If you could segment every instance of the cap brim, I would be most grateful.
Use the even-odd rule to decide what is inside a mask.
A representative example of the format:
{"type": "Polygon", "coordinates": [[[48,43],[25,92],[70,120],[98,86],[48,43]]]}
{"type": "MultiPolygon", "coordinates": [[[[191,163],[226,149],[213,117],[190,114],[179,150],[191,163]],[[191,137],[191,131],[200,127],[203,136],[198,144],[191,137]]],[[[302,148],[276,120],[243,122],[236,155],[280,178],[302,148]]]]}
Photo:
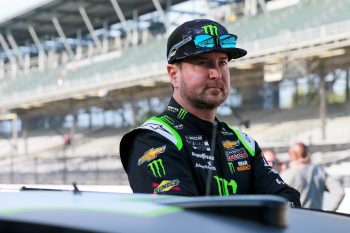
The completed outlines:
{"type": "Polygon", "coordinates": [[[247,51],[243,49],[239,48],[210,48],[210,49],[199,51],[196,52],[189,56],[185,56],[187,57],[191,57],[196,56],[203,53],[218,52],[222,52],[227,54],[230,61],[232,59],[237,59],[242,57],[246,55],[247,53],[247,51]]]}
{"type": "Polygon", "coordinates": [[[177,62],[187,58],[187,59],[190,58],[197,56],[200,54],[214,52],[222,52],[227,54],[230,61],[232,59],[237,59],[242,57],[246,55],[247,53],[247,51],[243,49],[239,48],[209,48],[199,51],[193,52],[190,54],[183,54],[183,56],[179,56],[174,59],[169,60],[168,62],[169,64],[177,62]]]}
{"type": "Polygon", "coordinates": [[[234,48],[230,49],[222,49],[225,50],[228,55],[229,55],[231,59],[237,59],[242,57],[246,55],[247,53],[247,51],[243,49],[239,48],[234,48]]]}

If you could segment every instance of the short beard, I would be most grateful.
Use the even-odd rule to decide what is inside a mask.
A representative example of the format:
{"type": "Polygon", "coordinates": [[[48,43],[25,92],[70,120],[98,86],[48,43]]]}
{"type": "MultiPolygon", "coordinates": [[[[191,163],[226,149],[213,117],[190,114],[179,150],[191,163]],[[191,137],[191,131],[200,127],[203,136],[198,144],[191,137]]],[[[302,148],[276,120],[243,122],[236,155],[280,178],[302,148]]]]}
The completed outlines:
{"type": "Polygon", "coordinates": [[[184,99],[186,99],[188,103],[199,109],[206,109],[213,110],[217,108],[226,100],[227,96],[222,99],[223,100],[217,103],[212,103],[207,101],[199,96],[191,96],[187,93],[191,92],[186,88],[184,84],[182,84],[182,90],[180,94],[182,95],[184,99]]]}
{"type": "Polygon", "coordinates": [[[222,103],[217,104],[209,103],[203,100],[195,98],[189,97],[191,96],[186,95],[186,99],[194,106],[199,109],[206,109],[213,110],[220,106],[222,103]]]}

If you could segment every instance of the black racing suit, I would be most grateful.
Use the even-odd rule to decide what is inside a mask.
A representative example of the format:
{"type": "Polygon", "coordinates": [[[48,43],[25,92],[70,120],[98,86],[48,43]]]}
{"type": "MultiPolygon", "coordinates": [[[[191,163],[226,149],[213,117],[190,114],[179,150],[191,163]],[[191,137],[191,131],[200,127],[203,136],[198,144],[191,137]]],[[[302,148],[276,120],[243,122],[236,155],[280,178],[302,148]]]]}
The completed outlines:
{"type": "Polygon", "coordinates": [[[132,190],[136,193],[152,193],[195,196],[204,195],[209,191],[209,195],[219,195],[223,196],[235,194],[275,194],[286,198],[291,206],[300,207],[299,192],[285,184],[277,172],[268,165],[257,143],[249,136],[216,119],[217,122],[214,153],[211,153],[212,145],[213,123],[201,120],[184,109],[172,98],[165,111],[157,117],[152,117],[141,126],[125,135],[122,139],[120,145],[120,154],[123,166],[127,173],[132,190]]]}

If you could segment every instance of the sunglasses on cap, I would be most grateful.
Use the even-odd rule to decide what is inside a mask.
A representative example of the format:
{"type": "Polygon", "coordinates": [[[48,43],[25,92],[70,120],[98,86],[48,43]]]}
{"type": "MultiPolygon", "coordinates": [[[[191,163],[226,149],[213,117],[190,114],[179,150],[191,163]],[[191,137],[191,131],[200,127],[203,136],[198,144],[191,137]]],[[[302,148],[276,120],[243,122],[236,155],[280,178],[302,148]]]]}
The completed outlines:
{"type": "Polygon", "coordinates": [[[207,49],[219,47],[220,48],[227,49],[232,48],[236,48],[237,36],[232,34],[223,34],[219,36],[210,35],[206,34],[199,34],[197,35],[188,37],[176,44],[170,49],[168,56],[168,62],[171,58],[171,57],[175,55],[177,49],[192,41],[193,41],[194,44],[196,49],[207,49]]]}

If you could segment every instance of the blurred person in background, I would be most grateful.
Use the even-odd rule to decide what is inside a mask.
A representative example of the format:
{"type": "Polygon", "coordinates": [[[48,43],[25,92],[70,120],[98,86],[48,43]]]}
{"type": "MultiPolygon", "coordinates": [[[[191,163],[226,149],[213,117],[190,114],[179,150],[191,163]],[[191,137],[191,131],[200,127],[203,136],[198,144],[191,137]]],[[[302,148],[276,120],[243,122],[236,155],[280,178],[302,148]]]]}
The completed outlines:
{"type": "Polygon", "coordinates": [[[277,157],[276,152],[272,149],[266,149],[268,150],[264,150],[263,153],[264,156],[269,165],[279,173],[281,173],[281,171],[285,170],[285,166],[277,157]]]}
{"type": "Polygon", "coordinates": [[[168,61],[167,70],[173,89],[173,95],[164,112],[157,116],[151,118],[139,127],[123,136],[120,145],[120,155],[123,166],[128,175],[129,182],[133,192],[191,196],[217,195],[224,196],[238,194],[272,194],[279,195],[289,200],[289,206],[300,206],[299,193],[294,189],[285,184],[277,173],[264,160],[259,145],[249,136],[218,120],[216,116],[217,108],[227,99],[230,88],[230,76],[228,62],[246,55],[246,51],[236,47],[237,36],[229,33],[225,27],[214,21],[203,19],[199,19],[186,22],[175,29],[169,37],[167,45],[167,55],[168,61]]]}
{"type": "Polygon", "coordinates": [[[310,158],[308,155],[308,147],[303,143],[296,143],[290,147],[288,152],[290,159],[289,168],[282,172],[281,176],[286,183],[300,192],[301,196],[301,203],[303,208],[319,209],[323,209],[323,195],[326,190],[331,194],[331,202],[326,210],[332,211],[336,211],[345,195],[344,189],[339,181],[328,175],[323,167],[311,164],[310,158]]]}

